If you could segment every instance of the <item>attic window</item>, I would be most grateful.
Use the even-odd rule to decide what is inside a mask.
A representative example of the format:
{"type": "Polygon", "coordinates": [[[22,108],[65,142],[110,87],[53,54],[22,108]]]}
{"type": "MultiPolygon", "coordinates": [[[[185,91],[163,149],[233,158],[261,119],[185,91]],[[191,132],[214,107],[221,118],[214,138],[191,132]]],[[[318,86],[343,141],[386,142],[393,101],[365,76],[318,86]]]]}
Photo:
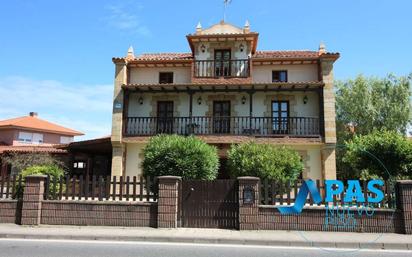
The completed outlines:
{"type": "Polygon", "coordinates": [[[159,84],[169,84],[173,83],[173,72],[160,72],[159,75],[159,84]]]}
{"type": "Polygon", "coordinates": [[[272,71],[272,82],[287,82],[287,71],[285,70],[276,70],[272,71]]]}

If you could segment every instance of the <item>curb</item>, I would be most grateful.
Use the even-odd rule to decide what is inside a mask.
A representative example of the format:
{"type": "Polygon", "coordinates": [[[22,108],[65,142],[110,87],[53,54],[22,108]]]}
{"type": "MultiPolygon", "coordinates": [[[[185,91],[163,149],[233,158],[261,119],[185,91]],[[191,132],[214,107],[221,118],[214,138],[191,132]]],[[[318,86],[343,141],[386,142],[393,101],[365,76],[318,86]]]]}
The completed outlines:
{"type": "Polygon", "coordinates": [[[269,240],[247,239],[214,238],[173,237],[147,236],[139,236],[135,237],[131,236],[93,236],[71,235],[54,235],[32,234],[10,234],[0,233],[0,238],[7,239],[32,239],[75,240],[106,241],[142,242],[177,243],[217,244],[251,245],[258,246],[273,246],[296,247],[334,248],[339,249],[356,249],[391,250],[412,250],[412,244],[392,243],[378,243],[376,242],[372,243],[338,242],[321,242],[291,241],[269,240]]]}

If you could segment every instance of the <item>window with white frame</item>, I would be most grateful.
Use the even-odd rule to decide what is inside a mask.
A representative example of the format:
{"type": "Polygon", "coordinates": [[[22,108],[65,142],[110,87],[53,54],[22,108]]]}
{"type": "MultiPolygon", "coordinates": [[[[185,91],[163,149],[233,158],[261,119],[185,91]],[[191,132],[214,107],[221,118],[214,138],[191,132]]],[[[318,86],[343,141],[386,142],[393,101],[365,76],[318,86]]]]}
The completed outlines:
{"type": "Polygon", "coordinates": [[[67,144],[72,142],[73,141],[73,137],[63,136],[61,136],[60,139],[60,143],[63,144],[67,144]]]}
{"type": "Polygon", "coordinates": [[[19,132],[18,139],[19,141],[29,143],[43,143],[43,134],[38,133],[24,132],[19,132]]]}

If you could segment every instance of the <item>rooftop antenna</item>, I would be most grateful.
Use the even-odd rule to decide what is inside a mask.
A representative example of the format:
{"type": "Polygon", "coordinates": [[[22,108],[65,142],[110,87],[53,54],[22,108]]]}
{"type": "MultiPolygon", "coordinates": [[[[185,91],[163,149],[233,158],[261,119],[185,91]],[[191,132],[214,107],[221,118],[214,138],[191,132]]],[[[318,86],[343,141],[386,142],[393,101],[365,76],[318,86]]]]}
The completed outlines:
{"type": "Polygon", "coordinates": [[[224,8],[223,21],[227,20],[226,19],[226,11],[228,4],[230,4],[232,0],[224,0],[224,8]]]}

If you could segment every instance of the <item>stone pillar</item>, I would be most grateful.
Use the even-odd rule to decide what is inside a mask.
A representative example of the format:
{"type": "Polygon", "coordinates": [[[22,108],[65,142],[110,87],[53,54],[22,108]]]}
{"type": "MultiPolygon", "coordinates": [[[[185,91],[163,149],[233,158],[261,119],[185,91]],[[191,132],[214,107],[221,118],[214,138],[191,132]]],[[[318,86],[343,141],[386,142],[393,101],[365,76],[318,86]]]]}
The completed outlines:
{"type": "Polygon", "coordinates": [[[159,176],[158,179],[158,218],[157,224],[158,228],[176,228],[178,225],[179,199],[179,190],[181,181],[181,177],[173,176],[159,176]]]}
{"type": "Polygon", "coordinates": [[[45,182],[47,177],[43,175],[32,175],[26,177],[23,198],[22,212],[21,225],[39,225],[41,218],[41,205],[44,198],[44,192],[45,182]]]}
{"type": "Polygon", "coordinates": [[[333,144],[331,145],[325,145],[321,150],[322,171],[322,179],[325,180],[332,180],[336,179],[336,160],[335,145],[333,144]]]}
{"type": "Polygon", "coordinates": [[[115,70],[114,93],[113,99],[112,120],[112,128],[111,141],[113,146],[112,167],[112,176],[119,176],[123,171],[123,154],[122,137],[123,127],[124,93],[121,87],[123,84],[127,84],[127,62],[124,60],[115,60],[115,70]]]}
{"type": "Polygon", "coordinates": [[[403,225],[405,234],[412,234],[412,180],[405,180],[403,181],[397,181],[395,191],[396,189],[396,205],[397,209],[401,211],[401,215],[400,215],[402,220],[401,224],[403,225]]]}
{"type": "Polygon", "coordinates": [[[259,216],[258,218],[259,210],[258,205],[260,204],[259,191],[260,179],[256,177],[238,177],[239,187],[239,230],[255,230],[259,229],[259,216]],[[244,197],[244,190],[251,190],[254,195],[254,201],[250,203],[246,203],[244,197]]]}
{"type": "Polygon", "coordinates": [[[333,72],[333,64],[334,60],[331,60],[323,58],[322,57],[320,65],[321,72],[320,73],[322,82],[325,84],[323,90],[323,101],[324,109],[323,107],[324,113],[323,117],[324,119],[324,129],[325,133],[324,138],[324,142],[327,144],[336,144],[336,125],[335,116],[336,118],[335,109],[335,99],[334,88],[333,81],[334,83],[333,72]]]}

